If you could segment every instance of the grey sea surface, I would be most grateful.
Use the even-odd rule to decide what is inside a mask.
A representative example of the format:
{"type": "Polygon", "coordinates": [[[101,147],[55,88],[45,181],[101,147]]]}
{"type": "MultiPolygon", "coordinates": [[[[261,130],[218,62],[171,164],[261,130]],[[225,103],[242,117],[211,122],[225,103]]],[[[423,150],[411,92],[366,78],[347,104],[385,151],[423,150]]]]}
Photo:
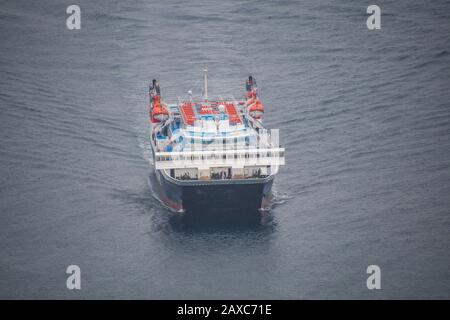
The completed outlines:
{"type": "Polygon", "coordinates": [[[382,10],[381,30],[369,31],[366,26],[368,2],[311,0],[301,1],[236,0],[144,1],[75,1],[81,8],[81,30],[69,31],[66,27],[66,3],[59,1],[16,1],[1,1],[0,12],[0,298],[63,298],[94,298],[209,299],[213,298],[326,299],[450,298],[450,1],[376,1],[382,10]],[[266,109],[265,126],[280,129],[281,142],[287,151],[287,165],[280,170],[275,182],[276,205],[253,225],[184,225],[183,219],[161,207],[146,182],[151,171],[148,114],[148,83],[153,78],[159,79],[164,98],[183,96],[189,90],[200,91],[203,65],[209,66],[210,94],[241,94],[245,78],[252,73],[257,79],[266,109]],[[66,289],[66,267],[73,264],[81,266],[82,290],[66,289]],[[381,267],[382,290],[366,289],[366,267],[373,264],[381,267]]]}

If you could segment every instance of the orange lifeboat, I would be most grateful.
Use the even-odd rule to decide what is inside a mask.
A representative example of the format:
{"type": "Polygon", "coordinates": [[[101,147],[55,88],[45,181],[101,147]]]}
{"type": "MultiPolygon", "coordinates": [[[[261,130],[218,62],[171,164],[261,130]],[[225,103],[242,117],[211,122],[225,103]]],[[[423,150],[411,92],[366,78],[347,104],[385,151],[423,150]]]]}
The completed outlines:
{"type": "Polygon", "coordinates": [[[255,99],[257,100],[249,106],[249,115],[256,119],[260,119],[263,115],[264,111],[264,109],[263,105],[259,99],[255,99]]]}
{"type": "Polygon", "coordinates": [[[155,96],[154,99],[152,111],[152,121],[155,122],[161,122],[167,120],[169,117],[169,113],[166,107],[161,101],[161,100],[160,96],[155,96]]]}

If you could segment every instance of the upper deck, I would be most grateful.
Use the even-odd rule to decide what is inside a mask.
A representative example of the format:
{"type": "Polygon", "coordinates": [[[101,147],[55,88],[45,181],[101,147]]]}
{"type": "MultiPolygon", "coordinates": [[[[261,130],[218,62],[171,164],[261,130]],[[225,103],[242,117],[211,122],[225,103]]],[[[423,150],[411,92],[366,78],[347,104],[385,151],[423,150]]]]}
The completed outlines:
{"type": "Polygon", "coordinates": [[[191,98],[184,100],[179,99],[178,103],[171,103],[167,105],[169,113],[169,119],[163,123],[158,123],[154,125],[153,135],[154,134],[156,151],[163,152],[198,150],[207,148],[208,150],[217,149],[230,149],[232,148],[255,145],[259,135],[264,129],[260,123],[247,115],[243,101],[238,101],[231,99],[225,99],[209,101],[201,101],[191,98]]]}

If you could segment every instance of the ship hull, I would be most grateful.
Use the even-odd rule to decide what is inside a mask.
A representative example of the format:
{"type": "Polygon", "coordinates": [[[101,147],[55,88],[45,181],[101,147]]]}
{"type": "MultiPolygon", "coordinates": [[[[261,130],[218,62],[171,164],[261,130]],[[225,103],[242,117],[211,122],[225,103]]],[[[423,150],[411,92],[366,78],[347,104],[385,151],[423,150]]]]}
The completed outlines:
{"type": "Polygon", "coordinates": [[[155,194],[162,203],[173,210],[179,212],[184,212],[188,215],[213,215],[217,213],[238,214],[250,214],[269,209],[272,197],[272,193],[273,175],[266,178],[234,180],[214,180],[202,181],[196,180],[184,181],[176,180],[170,177],[162,171],[156,170],[150,178],[150,182],[155,194]]]}

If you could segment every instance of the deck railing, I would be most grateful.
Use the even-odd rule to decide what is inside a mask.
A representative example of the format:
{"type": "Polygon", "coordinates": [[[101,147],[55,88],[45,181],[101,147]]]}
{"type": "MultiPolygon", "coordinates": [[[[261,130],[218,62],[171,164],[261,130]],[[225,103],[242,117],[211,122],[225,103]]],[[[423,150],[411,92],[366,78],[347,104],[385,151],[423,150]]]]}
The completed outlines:
{"type": "Polygon", "coordinates": [[[247,166],[279,166],[285,164],[285,148],[266,148],[264,149],[253,149],[231,150],[197,151],[163,152],[159,152],[155,153],[155,167],[157,170],[168,169],[193,168],[229,167],[240,168],[247,166]]]}

